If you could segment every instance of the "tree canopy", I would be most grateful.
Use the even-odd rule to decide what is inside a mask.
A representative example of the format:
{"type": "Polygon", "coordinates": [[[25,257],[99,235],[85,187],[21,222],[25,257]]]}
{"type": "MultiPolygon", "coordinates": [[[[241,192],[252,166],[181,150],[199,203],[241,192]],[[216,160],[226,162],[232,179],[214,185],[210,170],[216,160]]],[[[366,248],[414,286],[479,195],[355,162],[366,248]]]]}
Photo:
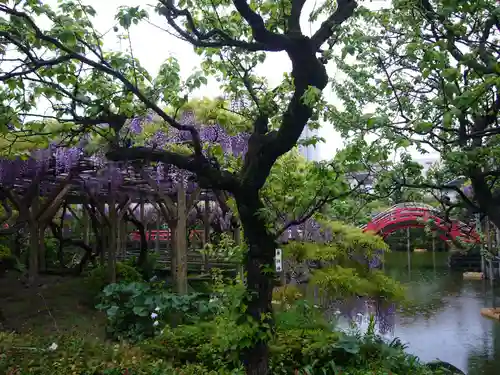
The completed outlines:
{"type": "Polygon", "coordinates": [[[343,133],[363,137],[368,134],[376,134],[381,146],[404,152],[410,145],[423,153],[436,152],[442,159],[440,171],[434,171],[427,180],[421,176],[411,158],[405,156],[392,178],[402,185],[424,188],[451,189],[446,183],[461,176],[470,178],[476,202],[469,201],[456,187],[452,187],[468,205],[475,205],[499,226],[497,205],[498,125],[500,72],[498,63],[500,50],[499,8],[497,2],[492,0],[470,2],[425,0],[421,1],[394,1],[390,7],[376,11],[360,10],[360,17],[351,20],[342,48],[334,58],[337,65],[346,75],[346,80],[335,84],[335,91],[343,103],[344,108],[333,108],[334,118],[343,133]]]}
{"type": "MultiPolygon", "coordinates": [[[[261,192],[268,182],[268,178],[277,160],[296,146],[305,126],[317,127],[326,104],[321,92],[330,82],[325,66],[331,57],[326,51],[332,48],[344,32],[342,25],[353,14],[357,4],[354,0],[323,1],[309,15],[309,20],[318,22],[318,28],[310,35],[305,35],[300,23],[305,1],[278,2],[236,0],[214,2],[204,1],[159,1],[151,7],[122,7],[117,12],[114,31],[128,39],[135,24],[147,21],[153,12],[160,15],[172,33],[192,46],[203,60],[199,70],[185,80],[181,80],[179,62],[173,57],[166,59],[155,78],[141,65],[131,48],[125,52],[109,51],[103,43],[103,35],[91,24],[96,10],[77,1],[62,0],[54,7],[36,0],[18,2],[0,1],[0,33],[3,58],[0,77],[1,129],[7,142],[25,141],[30,149],[49,130],[48,138],[53,137],[54,129],[46,129],[48,119],[57,124],[58,140],[69,145],[84,139],[83,134],[98,138],[99,148],[109,160],[150,164],[170,165],[193,174],[201,188],[226,191],[233,196],[248,247],[244,262],[247,276],[247,297],[242,303],[242,310],[260,323],[265,316],[261,329],[268,330],[271,310],[272,278],[265,271],[274,261],[276,232],[272,229],[274,217],[261,214],[266,208],[261,192]],[[241,163],[221,163],[219,156],[228,154],[229,147],[206,149],[214,130],[196,123],[196,115],[221,123],[223,110],[239,114],[238,120],[227,121],[238,131],[247,130],[249,137],[243,140],[245,152],[240,155],[241,163]],[[216,77],[226,95],[215,110],[186,117],[191,91],[207,83],[207,76],[216,77]],[[278,86],[272,87],[255,70],[271,52],[285,52],[293,66],[278,86]],[[140,140],[139,131],[147,133],[142,123],[158,122],[175,129],[176,144],[166,148],[165,136],[156,129],[152,138],[140,140]],[[47,105],[50,111],[40,110],[47,105]]],[[[266,375],[268,371],[266,343],[260,339],[244,356],[248,374],[266,375]]],[[[320,195],[344,194],[348,189],[342,183],[320,189],[320,195]]],[[[315,180],[323,174],[339,174],[335,168],[326,166],[306,171],[315,180]]],[[[64,154],[73,161],[74,153],[64,154]]]]}

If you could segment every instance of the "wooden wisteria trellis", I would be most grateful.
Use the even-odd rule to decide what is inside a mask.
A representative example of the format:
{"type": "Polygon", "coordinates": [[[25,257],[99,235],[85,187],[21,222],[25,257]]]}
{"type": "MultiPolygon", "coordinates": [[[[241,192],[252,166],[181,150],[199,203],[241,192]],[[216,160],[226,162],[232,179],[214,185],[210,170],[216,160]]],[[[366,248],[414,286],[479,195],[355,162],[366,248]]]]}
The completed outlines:
{"type": "MultiPolygon", "coordinates": [[[[168,225],[170,236],[170,247],[161,254],[167,261],[179,293],[187,293],[189,225],[202,222],[203,229],[200,241],[200,248],[208,241],[212,230],[231,232],[235,239],[239,239],[239,225],[226,203],[227,197],[224,192],[203,190],[198,187],[193,176],[172,166],[159,163],[110,162],[100,153],[88,155],[81,147],[61,147],[53,145],[47,149],[34,151],[26,161],[20,158],[0,160],[0,199],[4,213],[1,218],[3,226],[0,235],[15,238],[19,232],[28,233],[29,249],[28,273],[31,280],[36,279],[39,273],[47,271],[44,237],[50,231],[60,242],[61,249],[64,244],[76,245],[85,251],[76,269],[80,273],[89,262],[95,263],[99,260],[107,263],[110,283],[116,281],[116,261],[125,255],[128,233],[126,223],[131,222],[140,231],[140,250],[137,263],[145,262],[150,246],[146,237],[145,206],[152,207],[156,214],[158,224],[162,221],[168,225]],[[81,239],[64,238],[63,222],[68,212],[81,226],[81,239]]],[[[235,152],[234,144],[246,144],[245,140],[238,137],[220,136],[221,130],[216,138],[207,131],[207,141],[221,143],[226,152],[235,152]]],[[[202,262],[202,268],[208,267],[211,260],[205,256],[202,262]]],[[[176,142],[186,141],[177,134],[176,142]]],[[[171,136],[164,142],[173,142],[171,136]]],[[[156,135],[157,143],[160,137],[156,135]]]]}

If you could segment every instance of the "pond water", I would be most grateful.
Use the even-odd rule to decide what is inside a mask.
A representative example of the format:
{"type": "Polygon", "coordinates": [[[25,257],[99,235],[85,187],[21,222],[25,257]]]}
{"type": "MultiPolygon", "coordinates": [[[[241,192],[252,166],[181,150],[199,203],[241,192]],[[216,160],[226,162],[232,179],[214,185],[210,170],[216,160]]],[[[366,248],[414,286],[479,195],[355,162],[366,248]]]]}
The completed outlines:
{"type": "MultiPolygon", "coordinates": [[[[398,337],[408,345],[408,351],[418,356],[425,362],[438,359],[451,363],[469,375],[498,375],[500,367],[500,322],[480,316],[480,309],[486,307],[500,306],[500,282],[493,288],[488,281],[464,281],[461,272],[451,272],[446,265],[447,254],[443,253],[416,253],[412,255],[410,270],[408,266],[407,253],[392,253],[387,260],[386,272],[407,286],[411,307],[400,309],[379,322],[379,331],[388,338],[398,337]]],[[[361,329],[367,326],[370,312],[374,307],[359,300],[355,305],[336,307],[343,315],[356,316],[361,329]]],[[[347,324],[344,318],[343,324],[347,324]]]]}

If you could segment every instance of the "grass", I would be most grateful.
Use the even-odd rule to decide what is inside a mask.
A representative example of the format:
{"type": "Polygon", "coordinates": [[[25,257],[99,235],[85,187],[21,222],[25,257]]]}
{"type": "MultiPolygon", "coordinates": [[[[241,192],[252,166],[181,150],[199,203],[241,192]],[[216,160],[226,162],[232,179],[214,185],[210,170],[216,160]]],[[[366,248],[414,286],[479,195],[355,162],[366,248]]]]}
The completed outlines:
{"type": "Polygon", "coordinates": [[[24,285],[17,272],[10,271],[0,281],[0,298],[2,302],[1,309],[3,316],[2,326],[4,331],[10,331],[42,337],[56,335],[77,333],[100,338],[104,337],[105,316],[93,308],[91,298],[86,291],[83,278],[55,276],[40,276],[37,285],[29,288],[24,285]]]}

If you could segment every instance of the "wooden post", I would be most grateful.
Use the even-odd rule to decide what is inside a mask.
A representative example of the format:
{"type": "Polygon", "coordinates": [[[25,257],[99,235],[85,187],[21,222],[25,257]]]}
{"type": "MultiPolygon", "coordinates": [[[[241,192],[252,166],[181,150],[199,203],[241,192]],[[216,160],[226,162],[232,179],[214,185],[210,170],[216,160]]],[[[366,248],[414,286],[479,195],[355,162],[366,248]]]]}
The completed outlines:
{"type": "Polygon", "coordinates": [[[177,234],[175,239],[176,241],[176,254],[177,278],[176,282],[177,286],[177,292],[182,295],[187,293],[187,228],[186,205],[186,193],[183,182],[183,177],[181,173],[181,180],[177,185],[177,234]]]}
{"type": "Polygon", "coordinates": [[[43,272],[47,270],[46,263],[46,257],[45,236],[45,230],[46,228],[44,223],[42,223],[38,222],[38,226],[39,234],[38,238],[39,242],[38,254],[39,262],[39,271],[43,272]]]}
{"type": "Polygon", "coordinates": [[[144,225],[145,232],[148,245],[148,251],[149,249],[150,233],[148,230],[148,226],[145,224],[144,219],[145,214],[144,207],[144,199],[142,195],[141,194],[140,199],[139,214],[139,218],[140,222],[144,225]]]}
{"type": "Polygon", "coordinates": [[[156,227],[155,248],[155,250],[158,254],[160,250],[160,245],[159,232],[161,228],[161,212],[159,211],[157,212],[156,227]]]}
{"type": "Polygon", "coordinates": [[[144,207],[144,200],[142,196],[141,195],[140,202],[140,210],[139,217],[140,221],[144,224],[144,214],[145,216],[144,207]]]}
{"type": "MultiPolygon", "coordinates": [[[[485,274],[485,261],[483,251],[483,247],[481,243],[480,245],[481,263],[481,272],[483,273],[483,277],[485,274]]],[[[483,232],[482,231],[480,219],[480,215],[478,214],[476,214],[476,231],[479,233],[483,232]]]]}
{"type": "Polygon", "coordinates": [[[123,256],[126,257],[127,253],[127,245],[129,232],[128,234],[128,225],[127,221],[123,219],[123,216],[121,220],[122,226],[122,231],[121,229],[122,239],[121,237],[122,250],[123,256]]]}
{"type": "Polygon", "coordinates": [[[105,253],[108,249],[110,230],[109,232],[110,227],[106,221],[106,219],[104,215],[106,206],[106,202],[96,202],[96,207],[100,214],[101,234],[101,243],[100,262],[104,267],[105,261],[105,253]]]}
{"type": "Polygon", "coordinates": [[[108,259],[108,265],[109,279],[110,283],[116,283],[116,256],[117,234],[118,218],[116,204],[115,200],[114,193],[110,191],[109,216],[110,229],[109,234],[108,259]]]}
{"type": "Polygon", "coordinates": [[[29,277],[31,282],[37,278],[39,269],[39,257],[38,253],[40,241],[40,234],[38,222],[36,218],[39,208],[39,197],[40,196],[36,195],[33,200],[31,208],[29,215],[29,227],[30,241],[29,264],[29,277]]]}
{"type": "Polygon", "coordinates": [[[407,251],[408,269],[409,274],[411,271],[411,250],[410,233],[410,229],[411,228],[407,227],[407,247],[407,251]]]}
{"type": "Polygon", "coordinates": [[[498,257],[497,262],[498,260],[498,273],[500,278],[500,229],[495,226],[496,244],[497,252],[496,252],[498,257]]]}
{"type": "Polygon", "coordinates": [[[170,267],[172,279],[172,281],[175,285],[177,278],[177,261],[176,263],[177,242],[176,237],[177,239],[177,221],[172,220],[167,224],[169,225],[170,235],[170,267]]]}
{"type": "Polygon", "coordinates": [[[490,284],[493,284],[494,277],[493,270],[493,262],[492,264],[493,259],[492,242],[490,230],[490,221],[488,216],[486,219],[485,226],[485,230],[487,238],[487,248],[488,258],[490,259],[487,259],[488,263],[488,271],[490,280],[490,284]]]}
{"type": "Polygon", "coordinates": [[[124,220],[118,219],[117,220],[117,224],[116,228],[117,232],[116,247],[117,255],[120,259],[124,259],[123,246],[123,224],[124,220]]]}
{"type": "Polygon", "coordinates": [[[83,227],[83,240],[86,245],[89,245],[90,241],[90,233],[89,218],[88,213],[85,209],[81,208],[83,209],[82,215],[83,227]]]}
{"type": "MultiPolygon", "coordinates": [[[[211,228],[209,220],[210,208],[210,202],[209,197],[207,191],[205,192],[204,205],[204,209],[203,222],[204,226],[203,247],[205,249],[207,244],[209,244],[210,240],[210,234],[211,228]]],[[[205,271],[209,268],[209,258],[207,254],[203,252],[203,265],[205,271]]]]}
{"type": "Polygon", "coordinates": [[[432,250],[433,262],[433,266],[434,270],[436,269],[436,265],[435,250],[435,232],[433,232],[432,241],[432,250]]]}

